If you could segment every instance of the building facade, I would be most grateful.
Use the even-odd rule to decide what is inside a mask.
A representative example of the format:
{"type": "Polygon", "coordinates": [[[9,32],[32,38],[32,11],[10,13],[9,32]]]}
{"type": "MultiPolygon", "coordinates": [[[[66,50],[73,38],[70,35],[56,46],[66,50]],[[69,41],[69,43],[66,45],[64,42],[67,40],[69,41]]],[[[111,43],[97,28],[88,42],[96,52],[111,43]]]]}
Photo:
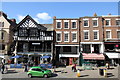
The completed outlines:
{"type": "Polygon", "coordinates": [[[59,18],[61,19],[54,17],[54,21],[53,23],[55,34],[55,38],[54,36],[55,40],[55,49],[57,62],[58,60],[61,64],[70,65],[78,61],[79,53],[79,19],[75,18],[76,19],[69,19],[59,18]]]}
{"type": "Polygon", "coordinates": [[[8,56],[11,55],[10,50],[11,52],[11,47],[13,40],[13,34],[12,30],[13,28],[16,24],[16,23],[15,19],[8,19],[6,14],[1,11],[0,12],[0,58],[10,59],[9,58],[8,56]]]}
{"type": "Polygon", "coordinates": [[[85,61],[88,61],[94,64],[96,64],[97,62],[98,66],[100,65],[104,65],[104,62],[105,58],[103,54],[104,53],[104,49],[103,34],[103,22],[102,22],[103,20],[101,16],[98,16],[94,14],[94,16],[88,17],[90,16],[85,17],[81,17],[80,20],[81,24],[80,22],[80,42],[81,50],[80,50],[82,54],[85,61]]]}
{"type": "Polygon", "coordinates": [[[107,56],[108,57],[107,61],[111,63],[113,65],[115,65],[120,64],[120,16],[116,16],[112,15],[108,14],[110,15],[104,16],[101,17],[104,19],[104,44],[105,48],[104,46],[105,51],[104,52],[107,56]]]}
{"type": "Polygon", "coordinates": [[[14,28],[14,39],[16,44],[15,53],[15,54],[19,55],[23,55],[24,57],[23,62],[25,62],[25,63],[29,61],[33,62],[37,65],[44,62],[43,61],[41,58],[41,57],[47,55],[45,56],[50,56],[50,58],[49,59],[45,59],[49,62],[52,60],[53,54],[52,56],[53,52],[53,31],[47,31],[47,28],[42,25],[37,23],[28,15],[16,26],[18,27],[14,28]]]}

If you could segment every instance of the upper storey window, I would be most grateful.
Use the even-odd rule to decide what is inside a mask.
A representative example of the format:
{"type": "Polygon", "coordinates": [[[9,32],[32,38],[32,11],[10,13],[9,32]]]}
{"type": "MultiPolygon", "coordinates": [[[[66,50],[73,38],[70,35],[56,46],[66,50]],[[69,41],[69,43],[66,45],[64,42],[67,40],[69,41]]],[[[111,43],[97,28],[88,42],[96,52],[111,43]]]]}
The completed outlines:
{"type": "Polygon", "coordinates": [[[0,22],[0,27],[4,27],[4,22],[0,22]]]}
{"type": "Polygon", "coordinates": [[[19,29],[19,36],[28,36],[28,34],[27,29],[19,29]]]}
{"type": "Polygon", "coordinates": [[[77,20],[71,20],[72,29],[76,29],[77,27],[77,20]]]}
{"type": "Polygon", "coordinates": [[[120,26],[120,19],[116,19],[116,25],[119,26],[120,26]]]}
{"type": "Polygon", "coordinates": [[[61,25],[61,20],[56,20],[56,29],[61,29],[62,23],[61,25]]]}
{"type": "Polygon", "coordinates": [[[69,20],[64,20],[64,29],[69,29],[69,20]]]}
{"type": "Polygon", "coordinates": [[[111,19],[107,19],[106,18],[105,23],[106,26],[110,26],[111,25],[110,20],[111,19]]]}
{"type": "Polygon", "coordinates": [[[83,26],[85,27],[89,27],[89,20],[87,19],[83,19],[83,26]]]}

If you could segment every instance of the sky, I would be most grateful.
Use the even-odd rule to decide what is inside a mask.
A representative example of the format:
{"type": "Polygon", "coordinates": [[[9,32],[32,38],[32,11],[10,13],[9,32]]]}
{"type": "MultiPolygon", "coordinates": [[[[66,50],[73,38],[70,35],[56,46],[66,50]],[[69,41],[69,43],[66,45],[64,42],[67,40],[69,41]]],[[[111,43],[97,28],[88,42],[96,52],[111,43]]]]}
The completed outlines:
{"type": "Polygon", "coordinates": [[[2,3],[2,7],[0,8],[3,12],[7,14],[9,18],[15,18],[18,24],[25,16],[29,15],[37,22],[43,24],[47,24],[52,23],[53,17],[54,16],[56,16],[58,18],[77,18],[85,16],[93,16],[94,13],[97,13],[98,16],[107,15],[110,13],[113,15],[118,15],[118,2],[4,2],[0,3],[1,5],[2,3]]]}

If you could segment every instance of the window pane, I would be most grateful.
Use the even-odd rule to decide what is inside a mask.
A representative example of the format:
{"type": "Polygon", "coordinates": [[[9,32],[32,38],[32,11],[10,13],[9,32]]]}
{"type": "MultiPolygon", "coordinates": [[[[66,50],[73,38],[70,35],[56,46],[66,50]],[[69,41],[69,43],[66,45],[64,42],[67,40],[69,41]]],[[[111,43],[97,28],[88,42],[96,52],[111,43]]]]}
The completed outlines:
{"type": "Polygon", "coordinates": [[[76,28],[76,22],[72,22],[72,28],[76,28]]]}
{"type": "Polygon", "coordinates": [[[0,22],[0,27],[4,27],[4,22],[0,22]]]}
{"type": "Polygon", "coordinates": [[[65,29],[66,28],[68,28],[68,22],[64,22],[65,29]]]}
{"type": "Polygon", "coordinates": [[[4,50],[5,49],[5,45],[4,44],[0,44],[0,50],[4,50]]]}
{"type": "Polygon", "coordinates": [[[90,45],[86,44],[84,44],[83,46],[82,44],[83,52],[84,53],[91,53],[90,45]]]}
{"type": "Polygon", "coordinates": [[[94,39],[98,39],[97,36],[98,36],[97,32],[94,32],[94,39]]]}
{"type": "Polygon", "coordinates": [[[71,52],[71,46],[63,46],[63,52],[71,52]]]}
{"type": "Polygon", "coordinates": [[[88,20],[84,20],[84,26],[88,26],[88,20]]]}
{"type": "Polygon", "coordinates": [[[61,28],[61,22],[57,22],[57,28],[61,28]]]}
{"type": "Polygon", "coordinates": [[[57,41],[61,41],[61,34],[59,33],[57,33],[57,41]]]}
{"type": "Polygon", "coordinates": [[[106,31],[106,38],[110,38],[110,31],[106,31]]]}
{"type": "Polygon", "coordinates": [[[63,41],[68,41],[68,33],[65,33],[64,38],[65,40],[63,41]]]}
{"type": "Polygon", "coordinates": [[[30,36],[38,36],[38,30],[36,29],[30,29],[30,36]]]}
{"type": "Polygon", "coordinates": [[[84,39],[88,39],[88,32],[84,32],[84,39]]]}
{"type": "Polygon", "coordinates": [[[120,31],[117,31],[117,36],[120,40],[120,31]]]}
{"type": "Polygon", "coordinates": [[[106,20],[106,26],[107,26],[111,25],[109,24],[110,20],[106,20]]]}
{"type": "Polygon", "coordinates": [[[76,41],[77,40],[76,37],[77,37],[75,32],[74,34],[73,32],[72,37],[72,41],[76,41]]]}
{"type": "Polygon", "coordinates": [[[93,26],[97,26],[97,20],[93,20],[93,26]]]}
{"type": "Polygon", "coordinates": [[[116,25],[120,26],[120,20],[116,20],[116,25]]]}

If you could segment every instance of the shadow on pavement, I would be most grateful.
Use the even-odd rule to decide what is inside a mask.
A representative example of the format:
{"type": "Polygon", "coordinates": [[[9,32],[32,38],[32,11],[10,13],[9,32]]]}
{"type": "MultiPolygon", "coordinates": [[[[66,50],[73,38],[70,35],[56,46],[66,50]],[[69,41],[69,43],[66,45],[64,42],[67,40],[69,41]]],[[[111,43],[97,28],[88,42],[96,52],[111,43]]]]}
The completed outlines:
{"type": "Polygon", "coordinates": [[[7,73],[4,74],[8,74],[13,73],[19,73],[14,70],[8,70],[7,73]]]}
{"type": "Polygon", "coordinates": [[[110,77],[114,76],[112,73],[107,73],[107,77],[110,77]]]}
{"type": "Polygon", "coordinates": [[[79,77],[85,77],[90,75],[82,75],[79,77]]]}

